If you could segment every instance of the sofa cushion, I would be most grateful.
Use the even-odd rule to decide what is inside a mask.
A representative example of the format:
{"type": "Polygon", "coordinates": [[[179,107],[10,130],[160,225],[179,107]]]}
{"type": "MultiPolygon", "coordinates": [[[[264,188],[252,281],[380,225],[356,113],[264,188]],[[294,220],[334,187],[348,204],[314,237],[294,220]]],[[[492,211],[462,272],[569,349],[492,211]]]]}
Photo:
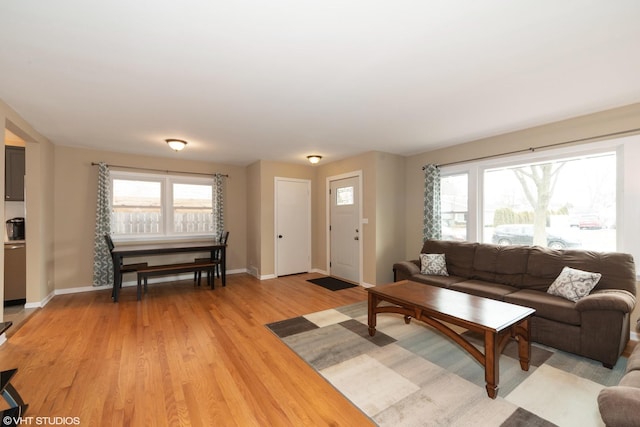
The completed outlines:
{"type": "Polygon", "coordinates": [[[600,413],[603,421],[607,426],[625,427],[638,426],[638,415],[640,412],[640,388],[619,386],[606,387],[600,391],[597,399],[600,413]]]}
{"type": "Polygon", "coordinates": [[[415,274],[409,278],[409,280],[435,286],[447,288],[451,286],[454,283],[466,280],[466,279],[462,277],[449,275],[449,276],[424,275],[420,274],[415,274]]]}
{"type": "Polygon", "coordinates": [[[527,267],[529,248],[522,246],[503,246],[487,244],[483,244],[477,246],[473,266],[473,272],[471,278],[493,282],[516,287],[521,287],[524,275],[527,271],[527,267]]]}
{"type": "Polygon", "coordinates": [[[445,254],[423,254],[420,254],[421,266],[420,274],[431,275],[447,276],[449,275],[447,271],[445,254]]]}
{"type": "Polygon", "coordinates": [[[609,289],[620,289],[628,291],[635,295],[636,291],[635,267],[633,257],[629,254],[613,252],[599,252],[580,250],[556,250],[534,246],[529,248],[529,255],[526,273],[523,278],[523,288],[537,290],[545,292],[565,266],[577,269],[601,273],[602,277],[594,289],[598,290],[609,289]]]}
{"type": "Polygon", "coordinates": [[[519,290],[519,289],[511,286],[488,282],[480,280],[467,280],[455,283],[450,285],[450,289],[464,292],[470,294],[483,297],[504,301],[504,296],[519,290]]]}
{"type": "Polygon", "coordinates": [[[596,286],[601,277],[600,273],[589,272],[568,267],[564,267],[560,274],[549,287],[547,293],[565,298],[571,301],[576,302],[589,294],[592,289],[596,286]]]}
{"type": "Polygon", "coordinates": [[[580,326],[581,322],[580,312],[575,309],[575,303],[560,297],[550,295],[545,292],[541,292],[527,289],[528,290],[521,290],[505,295],[504,301],[529,307],[536,310],[535,316],[544,318],[572,325],[580,326]]]}
{"type": "Polygon", "coordinates": [[[629,372],[635,370],[640,371],[640,344],[636,344],[634,350],[628,358],[626,370],[629,372]]]}
{"type": "Polygon", "coordinates": [[[471,277],[475,252],[478,243],[434,240],[426,240],[420,253],[444,253],[446,258],[447,270],[450,275],[458,276],[467,278],[471,277]]]}
{"type": "Polygon", "coordinates": [[[634,370],[625,374],[620,381],[618,385],[626,387],[634,387],[640,389],[640,371],[634,370]]]}

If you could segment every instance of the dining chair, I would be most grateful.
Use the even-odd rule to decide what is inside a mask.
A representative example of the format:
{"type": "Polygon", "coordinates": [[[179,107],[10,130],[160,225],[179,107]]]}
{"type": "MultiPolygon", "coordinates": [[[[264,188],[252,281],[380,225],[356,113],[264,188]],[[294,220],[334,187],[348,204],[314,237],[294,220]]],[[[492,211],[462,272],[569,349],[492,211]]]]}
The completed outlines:
{"type": "MultiPolygon", "coordinates": [[[[141,262],[143,263],[127,264],[126,265],[120,264],[120,287],[122,287],[123,277],[124,273],[129,273],[136,272],[141,269],[148,267],[148,262],[141,262]]],[[[104,236],[108,248],[110,253],[115,247],[110,234],[106,233],[104,236]]]]}
{"type": "MultiPolygon", "coordinates": [[[[220,277],[221,251],[222,250],[214,250],[214,258],[198,258],[194,259],[194,262],[211,262],[215,264],[215,270],[214,272],[219,279],[220,277]]],[[[229,236],[229,231],[223,231],[220,236],[218,241],[226,246],[229,236]]],[[[201,277],[201,271],[194,272],[194,283],[200,285],[201,277]]],[[[211,272],[207,270],[207,277],[209,283],[210,277],[211,272]]]]}

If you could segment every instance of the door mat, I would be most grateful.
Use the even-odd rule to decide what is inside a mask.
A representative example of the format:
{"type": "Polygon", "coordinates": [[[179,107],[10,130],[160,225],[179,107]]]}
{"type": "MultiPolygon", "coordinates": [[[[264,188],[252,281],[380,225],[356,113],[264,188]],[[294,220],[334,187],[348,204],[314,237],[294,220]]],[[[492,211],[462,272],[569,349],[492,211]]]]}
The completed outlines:
{"type": "Polygon", "coordinates": [[[320,277],[322,278],[310,279],[306,280],[312,283],[323,287],[329,290],[334,291],[356,287],[357,285],[348,282],[332,277],[320,277]]]}

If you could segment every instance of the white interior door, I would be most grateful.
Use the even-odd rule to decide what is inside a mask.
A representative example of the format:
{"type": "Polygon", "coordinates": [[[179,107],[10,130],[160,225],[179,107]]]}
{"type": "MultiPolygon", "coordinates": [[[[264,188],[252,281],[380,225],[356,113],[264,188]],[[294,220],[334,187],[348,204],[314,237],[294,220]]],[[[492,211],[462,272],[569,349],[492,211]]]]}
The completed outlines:
{"type": "Polygon", "coordinates": [[[275,229],[275,241],[276,275],[280,276],[310,271],[311,264],[311,226],[310,181],[281,178],[276,178],[275,185],[275,216],[276,220],[275,229]]]}
{"type": "Polygon", "coordinates": [[[360,244],[359,240],[361,235],[360,224],[360,193],[358,176],[331,181],[330,188],[330,269],[331,275],[357,283],[360,281],[359,273],[360,267],[360,244]]]}

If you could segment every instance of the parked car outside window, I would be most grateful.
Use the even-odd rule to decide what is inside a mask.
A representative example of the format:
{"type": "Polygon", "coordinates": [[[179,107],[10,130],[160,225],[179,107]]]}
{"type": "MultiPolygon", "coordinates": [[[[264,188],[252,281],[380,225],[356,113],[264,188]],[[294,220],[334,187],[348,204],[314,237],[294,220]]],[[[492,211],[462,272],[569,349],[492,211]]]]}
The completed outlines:
{"type": "MultiPolygon", "coordinates": [[[[533,224],[508,224],[502,225],[496,227],[493,233],[492,240],[493,244],[506,245],[533,245],[533,224]]],[[[561,249],[581,246],[581,242],[578,240],[569,236],[560,236],[554,231],[547,229],[547,247],[554,249],[561,249]]]]}
{"type": "Polygon", "coordinates": [[[596,215],[584,215],[579,218],[578,223],[578,227],[581,229],[603,229],[603,223],[600,218],[596,215]]]}

